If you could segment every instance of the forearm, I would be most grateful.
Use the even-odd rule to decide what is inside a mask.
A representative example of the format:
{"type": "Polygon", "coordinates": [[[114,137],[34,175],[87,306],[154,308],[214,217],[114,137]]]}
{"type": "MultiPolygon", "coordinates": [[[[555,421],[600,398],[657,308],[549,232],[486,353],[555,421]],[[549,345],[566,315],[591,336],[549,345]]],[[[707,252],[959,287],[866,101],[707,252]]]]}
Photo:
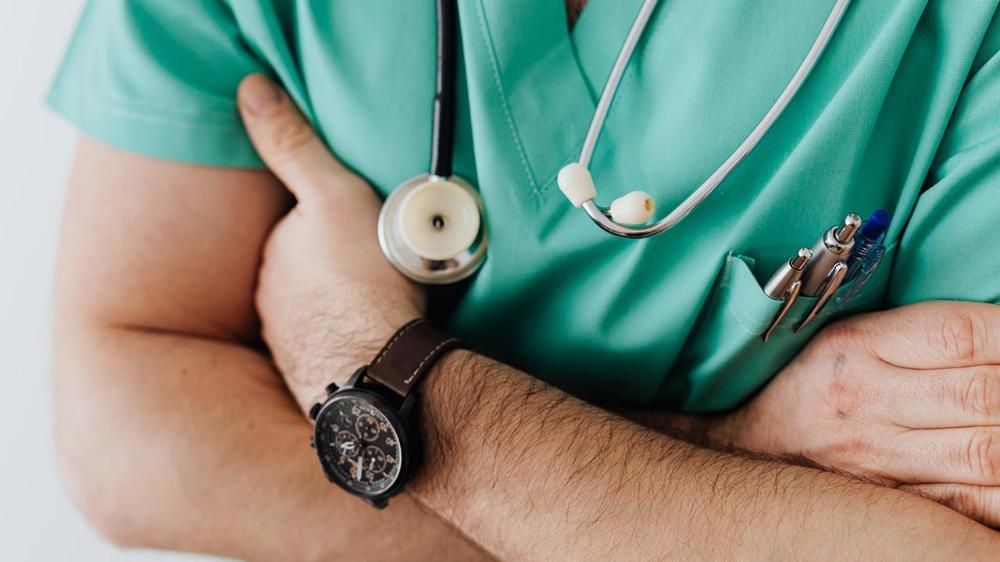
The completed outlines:
{"type": "Polygon", "coordinates": [[[438,518],[422,509],[408,496],[399,497],[385,512],[377,512],[331,486],[325,479],[307,442],[311,428],[284,389],[281,379],[263,356],[234,343],[123,328],[63,326],[57,331],[55,359],[57,427],[61,469],[77,504],[112,538],[123,544],[216,553],[248,559],[297,560],[355,558],[357,537],[363,535],[366,555],[380,559],[448,558],[461,560],[482,559],[483,553],[438,518]]]}
{"type": "Polygon", "coordinates": [[[984,558],[998,546],[992,532],[945,508],[916,497],[807,468],[755,460],[702,449],[642,427],[570,397],[510,368],[465,351],[448,355],[425,382],[423,416],[428,432],[428,464],[411,492],[497,555],[515,559],[580,558],[628,554],[635,558],[658,557],[732,559],[749,552],[766,559],[800,559],[804,553],[839,558],[928,558],[967,559],[984,558]]]}

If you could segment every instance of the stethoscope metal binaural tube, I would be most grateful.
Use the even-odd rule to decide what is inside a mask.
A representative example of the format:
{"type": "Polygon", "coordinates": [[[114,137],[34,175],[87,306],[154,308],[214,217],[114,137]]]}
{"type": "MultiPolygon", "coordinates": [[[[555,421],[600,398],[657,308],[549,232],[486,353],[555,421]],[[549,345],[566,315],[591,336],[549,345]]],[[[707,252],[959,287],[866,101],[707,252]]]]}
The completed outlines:
{"type": "MultiPolygon", "coordinates": [[[[716,171],[666,216],[653,224],[645,226],[627,226],[614,221],[609,215],[609,208],[599,206],[591,198],[579,204],[599,227],[614,235],[629,238],[645,238],[665,231],[676,225],[708,197],[723,180],[727,178],[756,146],[796,95],[830,41],[851,0],[837,0],[808,52],[789,82],[768,111],[743,141],[716,171]]],[[[595,145],[602,129],[609,109],[625,69],[656,5],[659,0],[645,0],[624,42],[603,90],[582,147],[578,162],[585,169],[589,167],[595,145]]]]}

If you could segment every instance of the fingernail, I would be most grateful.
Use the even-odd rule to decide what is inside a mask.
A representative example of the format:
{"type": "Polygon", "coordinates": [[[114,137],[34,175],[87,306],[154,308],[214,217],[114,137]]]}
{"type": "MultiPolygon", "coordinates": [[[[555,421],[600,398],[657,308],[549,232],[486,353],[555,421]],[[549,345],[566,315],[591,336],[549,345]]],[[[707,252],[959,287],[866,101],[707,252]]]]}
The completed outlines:
{"type": "Polygon", "coordinates": [[[270,80],[262,75],[257,75],[247,79],[240,92],[242,100],[246,108],[252,113],[258,115],[264,115],[271,109],[277,106],[282,101],[282,96],[280,88],[270,80]]]}

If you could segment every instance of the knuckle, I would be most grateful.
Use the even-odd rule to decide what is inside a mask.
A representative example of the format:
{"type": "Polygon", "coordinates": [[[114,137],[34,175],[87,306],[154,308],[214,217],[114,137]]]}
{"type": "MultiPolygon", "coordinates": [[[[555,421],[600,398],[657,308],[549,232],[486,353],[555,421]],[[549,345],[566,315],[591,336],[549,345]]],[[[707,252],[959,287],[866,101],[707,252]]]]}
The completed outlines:
{"type": "Polygon", "coordinates": [[[829,408],[840,419],[851,417],[861,405],[867,393],[867,389],[861,377],[842,371],[836,372],[829,379],[825,394],[829,408]]]}
{"type": "Polygon", "coordinates": [[[824,461],[834,468],[853,473],[865,472],[864,459],[869,458],[874,445],[867,436],[855,433],[846,436],[841,440],[829,446],[823,454],[824,461]]]}
{"type": "Polygon", "coordinates": [[[983,512],[983,503],[980,499],[980,494],[976,493],[973,489],[967,486],[956,486],[942,498],[942,503],[952,509],[975,519],[979,519],[983,512]]]}
{"type": "Polygon", "coordinates": [[[826,326],[814,337],[814,341],[819,347],[836,351],[844,350],[854,348],[853,343],[856,338],[857,324],[853,319],[847,319],[826,326]]]}
{"type": "Polygon", "coordinates": [[[981,428],[972,432],[965,447],[963,460],[971,471],[971,473],[985,482],[995,483],[1000,473],[1000,440],[992,429],[981,428]]]}
{"type": "Polygon", "coordinates": [[[939,348],[943,357],[948,360],[958,362],[970,362],[975,360],[978,355],[978,338],[981,328],[973,316],[966,311],[958,310],[950,310],[943,313],[937,326],[937,331],[930,334],[931,339],[930,344],[939,348]]]}
{"type": "Polygon", "coordinates": [[[801,451],[802,458],[818,467],[878,482],[886,482],[893,479],[888,475],[892,473],[884,459],[893,454],[884,441],[867,434],[855,427],[851,431],[841,432],[820,443],[815,443],[801,451]]]}
{"type": "Polygon", "coordinates": [[[991,418],[1000,414],[1000,369],[996,366],[985,366],[976,368],[972,376],[958,385],[958,402],[962,411],[972,415],[991,418]]]}
{"type": "Polygon", "coordinates": [[[310,125],[303,120],[284,116],[272,128],[269,135],[269,142],[275,157],[283,159],[293,158],[314,141],[315,135],[310,125]]]}

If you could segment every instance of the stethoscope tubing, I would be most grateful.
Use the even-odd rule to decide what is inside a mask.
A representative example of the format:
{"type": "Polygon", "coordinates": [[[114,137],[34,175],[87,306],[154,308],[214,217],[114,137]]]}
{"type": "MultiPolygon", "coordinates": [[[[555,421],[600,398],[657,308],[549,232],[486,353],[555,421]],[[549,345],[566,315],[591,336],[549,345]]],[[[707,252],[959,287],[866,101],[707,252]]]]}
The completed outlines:
{"type": "Polygon", "coordinates": [[[430,175],[446,179],[452,175],[455,120],[457,60],[457,0],[436,0],[437,30],[437,45],[435,91],[433,109],[431,155],[429,170],[430,175]]]}
{"type": "MultiPolygon", "coordinates": [[[[764,116],[732,154],[694,191],[665,217],[648,226],[627,226],[614,222],[608,215],[608,209],[600,206],[592,200],[584,202],[582,206],[594,222],[605,231],[626,238],[643,238],[652,236],[672,228],[685,218],[713,192],[753,150],[794,98],[829,43],[850,4],[850,0],[837,0],[816,38],[787,85],[764,116]]],[[[582,147],[578,162],[588,169],[596,145],[619,84],[634,50],[659,0],[645,0],[641,7],[624,42],[603,90],[582,147]]]]}

